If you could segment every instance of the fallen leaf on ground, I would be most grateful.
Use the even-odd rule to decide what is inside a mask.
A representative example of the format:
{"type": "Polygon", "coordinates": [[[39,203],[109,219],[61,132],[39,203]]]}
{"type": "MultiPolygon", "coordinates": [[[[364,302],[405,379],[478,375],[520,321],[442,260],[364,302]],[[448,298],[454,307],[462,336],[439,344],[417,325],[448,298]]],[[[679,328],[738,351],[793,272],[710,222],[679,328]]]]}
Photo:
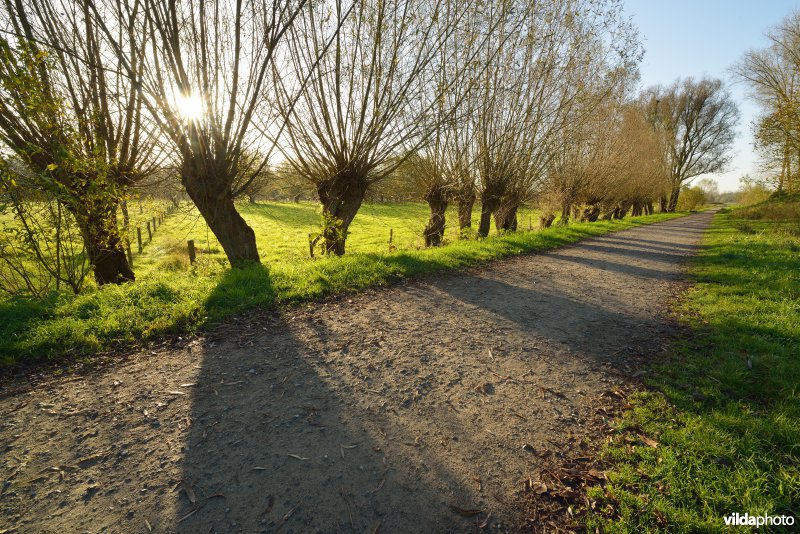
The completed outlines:
{"type": "Polygon", "coordinates": [[[650,447],[655,448],[659,447],[659,443],[656,441],[641,434],[637,434],[637,435],[642,441],[643,442],[650,447]]]}
{"type": "Polygon", "coordinates": [[[288,454],[288,456],[302,461],[307,460],[310,458],[300,456],[295,454],[288,454]]]}
{"type": "Polygon", "coordinates": [[[472,517],[484,512],[483,510],[475,509],[463,509],[454,505],[450,505],[451,510],[455,512],[464,517],[472,517]]]}
{"type": "Polygon", "coordinates": [[[196,504],[196,495],[189,482],[183,481],[182,483],[182,487],[187,496],[187,497],[192,504],[196,504]]]}

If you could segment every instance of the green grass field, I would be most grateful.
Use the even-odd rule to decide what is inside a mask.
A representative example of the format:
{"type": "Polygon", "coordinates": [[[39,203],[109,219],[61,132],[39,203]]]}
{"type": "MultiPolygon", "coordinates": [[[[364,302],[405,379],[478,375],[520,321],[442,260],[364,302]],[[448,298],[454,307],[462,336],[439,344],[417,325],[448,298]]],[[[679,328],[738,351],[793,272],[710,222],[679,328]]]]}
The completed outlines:
{"type": "MultiPolygon", "coordinates": [[[[0,359],[5,365],[53,357],[69,359],[119,347],[132,347],[162,336],[192,333],[226,317],[254,307],[297,302],[360,289],[435,270],[460,268],[510,255],[556,247],[590,236],[674,217],[681,214],[663,214],[613,221],[579,224],[476,240],[457,240],[454,214],[450,214],[446,247],[423,250],[421,232],[427,221],[427,206],[413,203],[365,205],[352,225],[345,257],[308,257],[308,233],[319,230],[319,212],[316,204],[262,203],[240,205],[241,212],[255,231],[264,262],[259,268],[232,271],[201,217],[185,207],[170,215],[148,243],[145,228],[143,254],[133,254],[137,282],[120,286],[89,287],[81,296],[61,293],[40,301],[16,297],[0,301],[0,359]],[[186,240],[194,239],[199,253],[195,265],[189,265],[186,240]],[[393,248],[388,244],[390,228],[393,234],[393,248]]],[[[142,226],[160,206],[150,205],[140,213],[137,206],[131,206],[131,227],[142,226]]],[[[520,226],[526,230],[530,219],[536,226],[536,214],[526,210],[520,214],[520,226]]]]}
{"type": "Polygon", "coordinates": [[[618,423],[619,433],[606,451],[613,466],[607,487],[589,490],[595,505],[588,515],[588,529],[606,532],[716,532],[724,530],[723,516],[733,513],[756,515],[791,515],[800,523],[800,293],[800,198],[796,197],[718,214],[699,254],[690,264],[695,285],[676,309],[682,319],[695,333],[690,339],[677,343],[670,357],[657,365],[649,384],[653,389],[632,398],[632,407],[618,423]],[[658,441],[658,447],[632,444],[624,438],[639,433],[658,441]]]}

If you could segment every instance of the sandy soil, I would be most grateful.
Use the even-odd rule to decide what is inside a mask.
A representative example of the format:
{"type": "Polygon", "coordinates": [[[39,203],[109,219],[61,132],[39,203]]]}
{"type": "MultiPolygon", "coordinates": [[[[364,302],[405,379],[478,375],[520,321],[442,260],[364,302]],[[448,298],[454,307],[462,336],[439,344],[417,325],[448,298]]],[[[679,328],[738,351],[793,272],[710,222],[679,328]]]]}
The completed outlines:
{"type": "Polygon", "coordinates": [[[152,351],[80,376],[49,380],[27,391],[6,391],[0,401],[0,481],[0,532],[424,532],[515,531],[537,527],[536,509],[525,511],[526,492],[538,492],[552,464],[581,457],[601,430],[606,399],[642,376],[674,331],[664,307],[684,286],[681,266],[710,222],[711,214],[698,214],[663,223],[620,232],[548,253],[525,256],[306,306],[243,317],[179,348],[152,351]]]}

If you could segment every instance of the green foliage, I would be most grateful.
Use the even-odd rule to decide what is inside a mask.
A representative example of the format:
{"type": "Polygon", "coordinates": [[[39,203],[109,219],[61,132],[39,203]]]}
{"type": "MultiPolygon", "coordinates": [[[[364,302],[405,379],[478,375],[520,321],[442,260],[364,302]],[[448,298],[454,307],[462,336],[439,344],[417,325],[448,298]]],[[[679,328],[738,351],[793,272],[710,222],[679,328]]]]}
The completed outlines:
{"type": "MultiPolygon", "coordinates": [[[[476,241],[457,240],[458,228],[449,228],[449,246],[424,250],[421,234],[428,214],[425,204],[366,204],[351,226],[349,240],[350,252],[344,257],[326,256],[312,260],[308,258],[308,234],[319,227],[319,207],[308,203],[242,203],[239,208],[256,233],[264,266],[241,270],[229,270],[223,253],[196,213],[183,208],[155,232],[152,243],[146,244],[143,254],[133,256],[138,275],[136,283],[96,288],[77,296],[61,294],[39,303],[23,299],[10,299],[0,302],[0,351],[6,364],[37,358],[81,355],[122,345],[132,345],[167,334],[190,333],[239,311],[282,303],[305,301],[326,295],[347,292],[435,270],[461,268],[492,259],[564,245],[584,238],[676,216],[669,214],[567,226],[535,232],[523,232],[476,241]],[[186,262],[186,239],[194,239],[198,250],[197,262],[190,267],[186,262]],[[396,249],[390,252],[388,236],[391,227],[396,249]]],[[[532,212],[522,212],[519,223],[524,227],[532,212]]],[[[130,204],[133,227],[138,207],[130,204]]],[[[448,213],[449,221],[455,221],[455,212],[448,213]]]]}
{"type": "Polygon", "coordinates": [[[765,183],[750,178],[746,175],[740,179],[741,186],[737,194],[736,203],[746,206],[760,203],[768,199],[773,192],[765,183]]]}
{"type": "Polygon", "coordinates": [[[791,515],[800,520],[800,390],[800,254],[800,235],[787,234],[782,228],[792,222],[743,221],[748,211],[736,210],[717,216],[699,255],[692,261],[691,272],[696,284],[678,308],[682,320],[693,328],[695,335],[673,347],[670,356],[657,366],[649,384],[655,389],[635,396],[633,406],[617,424],[620,434],[606,452],[614,464],[606,489],[594,488],[589,496],[598,502],[587,518],[590,532],[597,528],[605,532],[715,532],[724,530],[723,517],[734,512],[756,515],[791,515]],[[660,442],[658,448],[626,445],[621,436],[628,432],[642,433],[660,442]]]}
{"type": "Polygon", "coordinates": [[[681,190],[678,202],[677,209],[680,211],[695,211],[704,205],[707,201],[706,191],[698,186],[694,187],[683,187],[681,190]]]}
{"type": "Polygon", "coordinates": [[[800,224],[800,194],[794,195],[781,195],[776,197],[772,200],[762,202],[742,209],[737,212],[741,218],[752,220],[762,220],[782,223],[781,227],[800,224]]]}
{"type": "Polygon", "coordinates": [[[80,291],[89,272],[89,268],[82,240],[74,218],[51,191],[26,184],[27,176],[19,176],[8,169],[8,163],[0,161],[0,294],[28,294],[40,299],[52,291],[58,291],[66,286],[76,293],[80,291]]]}

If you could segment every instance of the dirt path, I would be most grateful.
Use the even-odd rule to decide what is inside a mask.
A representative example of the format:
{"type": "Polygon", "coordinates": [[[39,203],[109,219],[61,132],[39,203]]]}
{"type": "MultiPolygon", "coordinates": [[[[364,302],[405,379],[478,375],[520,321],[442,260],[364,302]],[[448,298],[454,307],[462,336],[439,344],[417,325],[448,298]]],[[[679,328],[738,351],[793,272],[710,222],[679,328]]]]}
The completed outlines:
{"type": "Polygon", "coordinates": [[[180,349],[140,355],[121,365],[0,399],[0,481],[0,532],[207,532],[463,532],[481,528],[512,532],[525,526],[519,511],[526,480],[537,481],[551,461],[580,454],[585,440],[601,422],[596,409],[604,394],[639,377],[647,359],[658,355],[672,328],[663,317],[663,304],[681,289],[681,266],[710,222],[711,214],[697,215],[608,235],[545,254],[518,257],[466,272],[454,273],[241,321],[180,349]]]}

